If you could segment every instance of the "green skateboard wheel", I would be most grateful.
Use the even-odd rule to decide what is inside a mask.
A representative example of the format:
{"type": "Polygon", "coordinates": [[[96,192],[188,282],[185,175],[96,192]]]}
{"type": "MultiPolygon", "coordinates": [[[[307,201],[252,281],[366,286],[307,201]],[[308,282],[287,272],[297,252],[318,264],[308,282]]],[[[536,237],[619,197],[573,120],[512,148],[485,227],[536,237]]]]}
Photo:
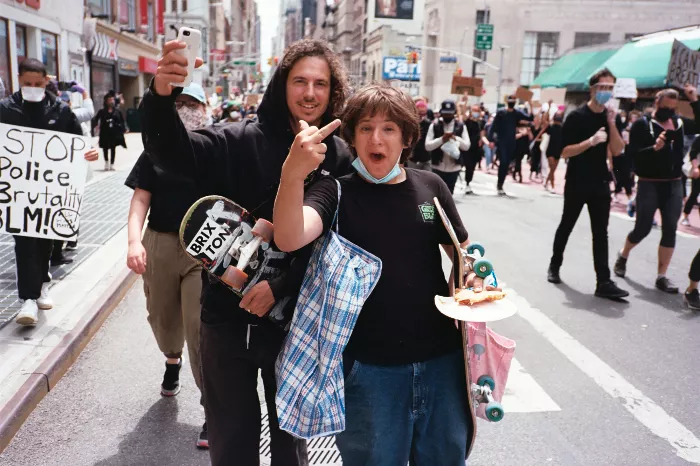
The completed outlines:
{"type": "Polygon", "coordinates": [[[486,417],[493,422],[498,422],[502,420],[504,416],[504,411],[501,404],[497,401],[493,401],[488,404],[485,410],[486,417]]]}
{"type": "Polygon", "coordinates": [[[477,381],[477,385],[481,386],[488,385],[492,391],[495,390],[495,382],[492,377],[491,377],[487,375],[483,375],[479,377],[477,381]]]}
{"type": "Polygon", "coordinates": [[[472,243],[468,245],[466,249],[468,254],[472,255],[475,251],[479,251],[480,255],[483,257],[485,253],[485,248],[479,243],[472,243]]]}
{"type": "Polygon", "coordinates": [[[481,278],[485,278],[489,276],[493,271],[493,267],[490,261],[483,259],[476,260],[473,265],[473,268],[477,276],[481,278]]]}

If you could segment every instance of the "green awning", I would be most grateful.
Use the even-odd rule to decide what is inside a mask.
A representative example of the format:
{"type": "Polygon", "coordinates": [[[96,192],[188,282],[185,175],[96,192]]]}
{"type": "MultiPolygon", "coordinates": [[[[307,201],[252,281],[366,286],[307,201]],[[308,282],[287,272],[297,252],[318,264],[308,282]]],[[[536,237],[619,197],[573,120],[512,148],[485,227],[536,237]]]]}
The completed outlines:
{"type": "Polygon", "coordinates": [[[605,64],[617,77],[630,78],[636,79],[637,89],[651,89],[664,87],[674,38],[682,42],[687,46],[697,50],[700,46],[700,27],[690,30],[681,32],[675,31],[656,35],[625,44],[618,53],[611,57],[605,64]]]}
{"type": "Polygon", "coordinates": [[[582,85],[587,85],[588,78],[596,71],[601,68],[606,61],[618,51],[618,48],[607,48],[602,50],[573,51],[563,56],[534,80],[533,85],[539,85],[544,88],[549,87],[566,87],[570,90],[581,90],[582,85]]]}

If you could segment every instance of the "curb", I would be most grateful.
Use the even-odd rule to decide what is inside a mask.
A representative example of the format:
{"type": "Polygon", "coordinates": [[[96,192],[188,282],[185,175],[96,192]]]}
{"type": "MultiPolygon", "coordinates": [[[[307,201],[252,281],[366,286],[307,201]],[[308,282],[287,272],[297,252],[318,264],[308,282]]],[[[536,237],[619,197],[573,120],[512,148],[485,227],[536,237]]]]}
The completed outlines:
{"type": "Polygon", "coordinates": [[[94,311],[88,312],[51,352],[8,401],[0,411],[0,454],[4,451],[23,424],[42,399],[52,390],[63,376],[77,359],[82,351],[139,277],[124,266],[110,287],[95,300],[92,307],[94,311]]]}

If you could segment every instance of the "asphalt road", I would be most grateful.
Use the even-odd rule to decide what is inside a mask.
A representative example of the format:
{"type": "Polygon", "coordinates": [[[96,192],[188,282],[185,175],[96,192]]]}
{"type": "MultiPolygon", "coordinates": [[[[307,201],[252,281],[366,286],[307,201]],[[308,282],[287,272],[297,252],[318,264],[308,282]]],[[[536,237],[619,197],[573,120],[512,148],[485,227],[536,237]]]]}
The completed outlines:
{"type": "MultiPolygon", "coordinates": [[[[508,199],[495,197],[495,180],[478,173],[473,186],[478,195],[467,197],[458,192],[455,197],[471,238],[484,244],[520,313],[514,317],[489,325],[496,331],[518,342],[504,403],[506,418],[498,424],[479,423],[478,441],[468,464],[518,466],[541,465],[669,465],[700,464],[700,424],[696,388],[700,383],[696,368],[700,318],[683,309],[680,295],[665,295],[653,289],[656,270],[656,249],[661,232],[657,229],[633,252],[628,264],[628,279],[617,279],[618,284],[632,293],[628,301],[614,302],[594,297],[595,278],[593,269],[589,223],[585,209],[570,240],[561,272],[565,284],[554,286],[545,281],[553,236],[562,210],[562,198],[530,187],[506,185],[515,197],[508,199]]],[[[173,399],[162,399],[158,393],[163,364],[145,319],[144,300],[139,281],[116,310],[58,386],[41,403],[0,458],[0,465],[209,465],[207,453],[196,450],[194,444],[203,415],[189,370],[183,370],[183,391],[173,399]]],[[[695,237],[680,236],[669,275],[682,289],[687,285],[687,269],[700,244],[695,237]]],[[[618,215],[610,219],[611,263],[633,223],[618,215]]],[[[316,456],[312,464],[336,464],[316,456]]]]}

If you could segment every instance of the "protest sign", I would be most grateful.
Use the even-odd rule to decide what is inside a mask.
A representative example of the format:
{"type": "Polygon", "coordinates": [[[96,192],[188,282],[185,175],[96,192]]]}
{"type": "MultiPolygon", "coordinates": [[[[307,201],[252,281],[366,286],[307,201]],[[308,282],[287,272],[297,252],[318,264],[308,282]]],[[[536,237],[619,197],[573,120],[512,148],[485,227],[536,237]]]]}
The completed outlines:
{"type": "Polygon", "coordinates": [[[542,103],[548,103],[550,100],[557,104],[565,104],[566,92],[567,92],[566,88],[542,88],[540,98],[542,103]]]}
{"type": "Polygon", "coordinates": [[[469,96],[482,96],[483,83],[483,79],[479,78],[464,77],[458,76],[453,76],[452,83],[451,93],[462,95],[466,92],[469,96]]]}
{"type": "Polygon", "coordinates": [[[533,98],[534,93],[526,88],[521,86],[516,89],[515,96],[518,100],[525,102],[531,101],[533,98]]]}
{"type": "Polygon", "coordinates": [[[671,53],[667,76],[667,85],[671,87],[682,89],[686,83],[698,87],[700,80],[700,52],[691,49],[678,40],[674,40],[671,53]]]}
{"type": "Polygon", "coordinates": [[[623,98],[636,99],[638,96],[636,85],[636,79],[632,78],[617,78],[613,91],[613,98],[623,98]]]}
{"type": "Polygon", "coordinates": [[[63,240],[76,240],[88,165],[84,157],[85,152],[91,148],[89,138],[60,132],[4,124],[0,124],[0,230],[13,235],[63,240]]]}

